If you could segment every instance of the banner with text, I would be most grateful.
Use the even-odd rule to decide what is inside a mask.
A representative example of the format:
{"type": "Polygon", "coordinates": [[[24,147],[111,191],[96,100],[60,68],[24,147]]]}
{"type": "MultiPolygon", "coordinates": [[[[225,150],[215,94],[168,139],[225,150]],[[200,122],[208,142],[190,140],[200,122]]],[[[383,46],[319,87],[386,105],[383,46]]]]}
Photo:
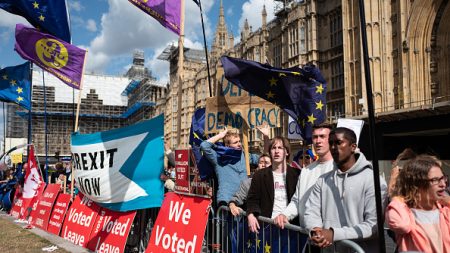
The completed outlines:
{"type": "Polygon", "coordinates": [[[95,252],[124,252],[127,239],[129,232],[135,216],[137,211],[125,212],[117,212],[102,208],[94,224],[94,229],[91,234],[91,237],[87,246],[87,248],[95,252]]]}
{"type": "Polygon", "coordinates": [[[222,76],[221,91],[219,95],[215,97],[207,98],[206,103],[205,126],[205,133],[213,133],[221,131],[224,126],[229,126],[234,128],[241,129],[246,125],[251,129],[261,125],[267,124],[271,127],[276,127],[280,126],[281,112],[280,108],[269,102],[261,98],[251,94],[230,82],[223,77],[222,76]]]}
{"type": "Polygon", "coordinates": [[[70,194],[59,194],[53,207],[47,228],[47,231],[53,234],[58,235],[60,234],[61,229],[64,219],[66,213],[70,203],[71,198],[70,194]]]}
{"type": "Polygon", "coordinates": [[[301,129],[297,122],[290,116],[289,115],[288,124],[288,139],[304,140],[303,139],[301,135],[302,134],[301,129]]]}
{"type": "Polygon", "coordinates": [[[48,184],[44,192],[38,200],[36,209],[30,214],[31,218],[31,224],[35,226],[44,230],[47,230],[48,223],[50,216],[55,200],[56,200],[62,186],[58,184],[48,184]]]}
{"type": "Polygon", "coordinates": [[[151,237],[146,251],[147,253],[158,252],[181,252],[190,253],[201,252],[201,247],[205,231],[211,200],[206,198],[186,196],[173,193],[167,193],[165,197],[152,231],[151,237]]]}
{"type": "Polygon", "coordinates": [[[78,194],[66,215],[63,225],[63,230],[61,234],[61,237],[79,246],[86,247],[95,221],[100,210],[100,206],[86,196],[81,195],[83,194],[78,194]]]}
{"type": "Polygon", "coordinates": [[[71,145],[75,170],[75,185],[81,192],[100,205],[109,209],[117,211],[125,211],[156,207],[161,205],[163,198],[164,190],[160,175],[163,170],[164,162],[164,150],[163,146],[164,124],[163,114],[158,117],[129,126],[108,131],[89,134],[72,134],[71,145]]]}

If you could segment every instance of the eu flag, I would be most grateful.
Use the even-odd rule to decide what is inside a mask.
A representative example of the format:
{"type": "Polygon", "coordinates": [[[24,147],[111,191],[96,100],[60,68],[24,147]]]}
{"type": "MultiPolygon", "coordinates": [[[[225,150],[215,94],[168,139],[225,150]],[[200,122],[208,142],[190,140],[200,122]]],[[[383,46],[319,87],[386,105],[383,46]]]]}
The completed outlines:
{"type": "Polygon", "coordinates": [[[4,102],[10,102],[15,103],[29,110],[31,106],[30,93],[30,63],[28,62],[17,66],[9,67],[0,70],[0,100],[4,102]]]}
{"type": "Polygon", "coordinates": [[[0,8],[14,14],[22,16],[35,27],[42,32],[51,34],[71,44],[71,37],[67,11],[66,6],[66,0],[0,0],[0,8]]]}
{"type": "Polygon", "coordinates": [[[325,111],[326,107],[326,82],[319,70],[313,65],[307,65],[302,68],[296,67],[285,69],[275,68],[269,65],[246,60],[223,56],[221,60],[224,70],[226,79],[252,94],[260,97],[278,106],[295,119],[299,125],[302,132],[302,137],[307,140],[311,140],[312,126],[317,125],[325,121],[326,115],[325,111]]]}

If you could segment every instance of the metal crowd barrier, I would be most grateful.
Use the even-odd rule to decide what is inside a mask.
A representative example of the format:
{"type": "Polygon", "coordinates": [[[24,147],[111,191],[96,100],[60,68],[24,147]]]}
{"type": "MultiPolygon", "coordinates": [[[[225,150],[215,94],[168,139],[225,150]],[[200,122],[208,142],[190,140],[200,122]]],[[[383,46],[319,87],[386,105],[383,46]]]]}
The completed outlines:
{"type": "MultiPolygon", "coordinates": [[[[217,213],[213,222],[215,226],[215,240],[213,244],[207,241],[206,245],[211,245],[215,247],[208,247],[214,251],[211,252],[222,253],[239,253],[243,252],[248,253],[283,252],[294,253],[298,252],[311,253],[311,248],[307,245],[304,249],[300,249],[300,245],[304,245],[307,235],[303,229],[298,226],[286,223],[284,231],[275,226],[272,219],[265,217],[258,217],[258,220],[261,221],[259,233],[257,234],[249,232],[245,212],[237,217],[233,217],[229,212],[229,208],[225,206],[218,207],[217,213]]],[[[355,242],[348,240],[343,240],[334,243],[326,252],[337,252],[337,248],[341,249],[344,248],[357,253],[364,253],[364,250],[355,242]]]]}

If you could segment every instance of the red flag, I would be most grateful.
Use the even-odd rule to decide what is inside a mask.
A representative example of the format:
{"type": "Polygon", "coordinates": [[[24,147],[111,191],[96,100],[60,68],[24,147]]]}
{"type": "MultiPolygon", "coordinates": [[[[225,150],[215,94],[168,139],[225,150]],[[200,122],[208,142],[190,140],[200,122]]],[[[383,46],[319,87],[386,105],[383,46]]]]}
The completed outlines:
{"type": "Polygon", "coordinates": [[[37,201],[38,197],[43,191],[45,184],[43,180],[36,161],[34,151],[34,147],[30,146],[28,158],[28,163],[27,161],[28,166],[26,170],[25,179],[22,196],[24,202],[23,207],[25,210],[30,207],[37,201]]]}

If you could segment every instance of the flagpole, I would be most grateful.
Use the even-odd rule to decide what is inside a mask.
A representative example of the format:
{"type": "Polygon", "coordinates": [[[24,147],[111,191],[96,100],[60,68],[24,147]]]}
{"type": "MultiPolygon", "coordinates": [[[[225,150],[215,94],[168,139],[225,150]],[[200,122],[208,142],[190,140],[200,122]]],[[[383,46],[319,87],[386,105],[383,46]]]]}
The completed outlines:
{"type": "Polygon", "coordinates": [[[6,113],[5,102],[2,103],[3,107],[3,121],[4,125],[3,128],[4,132],[3,143],[3,153],[7,152],[6,151],[6,113]]]}
{"type": "Polygon", "coordinates": [[[178,102],[177,125],[177,146],[180,146],[181,138],[181,130],[182,132],[181,123],[182,101],[182,96],[183,88],[182,90],[183,79],[184,57],[184,46],[183,48],[184,40],[184,24],[185,6],[185,2],[186,1],[182,0],[180,2],[180,33],[178,47],[178,54],[179,52],[178,61],[178,67],[177,71],[178,77],[178,102]]]}
{"type": "Polygon", "coordinates": [[[209,92],[210,97],[212,97],[212,91],[211,80],[209,62],[208,51],[206,39],[205,32],[203,16],[203,13],[202,9],[201,0],[198,0],[200,10],[202,27],[203,36],[204,44],[204,49],[206,58],[207,72],[208,76],[209,92]]]}
{"type": "Polygon", "coordinates": [[[366,28],[365,11],[364,0],[359,0],[359,13],[360,17],[361,37],[363,53],[366,88],[367,99],[368,109],[369,125],[370,137],[370,148],[372,160],[374,181],[376,203],[377,215],[377,225],[378,232],[380,249],[379,250],[380,253],[386,253],[385,243],[384,228],[384,223],[382,205],[382,200],[380,182],[379,168],[376,145],[376,138],[374,110],[372,88],[370,70],[366,28]]]}
{"type": "MultiPolygon", "coordinates": [[[[83,66],[81,74],[80,85],[79,94],[78,98],[76,116],[75,123],[74,132],[78,132],[79,115],[81,100],[82,90],[83,86],[84,72],[88,52],[87,49],[84,58],[83,66]]],[[[71,167],[71,190],[70,192],[72,199],[74,195],[74,186],[75,180],[74,182],[75,176],[74,163],[72,160],[71,167]]]]}
{"type": "Polygon", "coordinates": [[[45,83],[44,70],[42,73],[43,88],[44,96],[44,134],[45,154],[45,159],[44,178],[44,182],[47,183],[48,183],[48,138],[47,133],[48,135],[47,126],[47,111],[46,88],[45,83]]]}
{"type": "Polygon", "coordinates": [[[29,145],[31,144],[32,140],[32,126],[31,122],[32,118],[32,97],[33,81],[32,77],[33,73],[33,64],[30,60],[30,77],[29,75],[30,83],[30,89],[29,93],[30,103],[30,107],[28,115],[28,125],[27,148],[27,156],[29,156],[29,145]]]}

